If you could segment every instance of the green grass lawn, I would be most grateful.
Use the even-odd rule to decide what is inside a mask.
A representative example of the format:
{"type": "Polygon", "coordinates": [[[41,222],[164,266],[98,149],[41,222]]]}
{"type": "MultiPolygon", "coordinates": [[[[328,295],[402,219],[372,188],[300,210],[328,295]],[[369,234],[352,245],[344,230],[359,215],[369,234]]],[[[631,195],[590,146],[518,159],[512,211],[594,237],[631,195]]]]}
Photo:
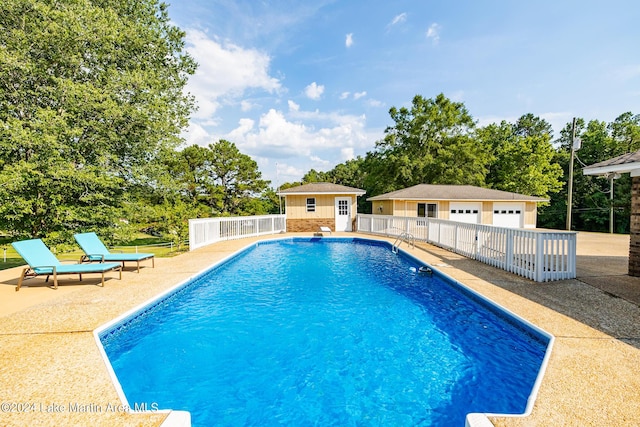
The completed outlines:
{"type": "MultiPolygon", "coordinates": [[[[109,249],[115,252],[136,253],[134,252],[147,253],[152,253],[157,257],[171,257],[184,252],[188,250],[188,244],[183,244],[180,249],[158,238],[144,234],[140,234],[137,238],[126,245],[118,246],[109,249]]],[[[0,270],[26,265],[24,261],[15,251],[11,245],[11,239],[6,237],[0,237],[0,270]]],[[[84,254],[79,248],[77,251],[61,253],[56,255],[60,261],[79,261],[81,256],[84,254]]]]}

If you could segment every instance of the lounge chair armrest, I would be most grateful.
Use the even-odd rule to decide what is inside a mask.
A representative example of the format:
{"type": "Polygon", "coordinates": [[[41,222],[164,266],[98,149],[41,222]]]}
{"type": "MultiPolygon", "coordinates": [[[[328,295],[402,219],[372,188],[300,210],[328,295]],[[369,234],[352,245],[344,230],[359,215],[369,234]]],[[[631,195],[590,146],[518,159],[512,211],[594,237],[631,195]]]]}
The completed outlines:
{"type": "Polygon", "coordinates": [[[39,269],[52,269],[52,273],[56,273],[57,267],[58,266],[52,265],[40,265],[36,266],[30,267],[33,272],[34,270],[34,272],[39,269]]]}
{"type": "Polygon", "coordinates": [[[100,264],[101,263],[104,263],[104,254],[86,254],[81,258],[84,260],[92,261],[96,261],[99,259],[100,264]]]}

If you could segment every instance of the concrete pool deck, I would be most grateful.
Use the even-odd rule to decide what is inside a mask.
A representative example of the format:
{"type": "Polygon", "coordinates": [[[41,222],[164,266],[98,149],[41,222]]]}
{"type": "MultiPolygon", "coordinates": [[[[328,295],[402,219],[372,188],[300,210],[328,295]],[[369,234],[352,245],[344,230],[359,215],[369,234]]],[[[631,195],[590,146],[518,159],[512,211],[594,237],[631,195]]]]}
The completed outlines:
{"type": "MultiPolygon", "coordinates": [[[[578,236],[577,279],[546,283],[536,283],[426,244],[413,248],[402,245],[402,249],[423,260],[531,322],[556,336],[555,345],[531,415],[527,417],[503,417],[491,419],[495,426],[605,426],[640,425],[640,278],[627,276],[629,236],[580,232],[578,236]]],[[[126,269],[120,281],[115,274],[108,274],[104,289],[97,285],[100,278],[88,276],[80,284],[75,276],[61,276],[59,290],[49,289],[42,278],[28,279],[18,293],[14,289],[22,268],[0,271],[0,422],[4,426],[40,425],[63,426],[160,426],[167,417],[166,413],[129,413],[122,405],[93,337],[93,330],[203,270],[214,263],[258,240],[292,236],[310,236],[311,233],[290,234],[252,238],[219,243],[171,258],[157,258],[155,269],[145,265],[138,274],[131,268],[126,269]]],[[[377,238],[355,233],[334,233],[339,236],[377,238]]]]}

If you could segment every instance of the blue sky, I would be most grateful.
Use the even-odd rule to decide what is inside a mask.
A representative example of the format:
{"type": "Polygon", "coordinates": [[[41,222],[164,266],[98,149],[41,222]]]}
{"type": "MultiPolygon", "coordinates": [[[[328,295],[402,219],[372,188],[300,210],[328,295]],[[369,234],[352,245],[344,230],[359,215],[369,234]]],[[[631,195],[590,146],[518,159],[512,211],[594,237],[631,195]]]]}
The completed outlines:
{"type": "Polygon", "coordinates": [[[198,72],[191,77],[187,90],[195,96],[199,109],[191,118],[189,129],[183,134],[187,144],[207,145],[223,138],[228,140],[256,161],[265,179],[271,180],[273,185],[300,180],[311,168],[324,172],[343,162],[374,149],[375,142],[383,138],[385,128],[393,124],[388,112],[391,107],[409,106],[415,94],[432,99],[440,93],[455,101],[462,102],[480,126],[504,120],[513,122],[528,112],[545,119],[552,124],[556,133],[575,117],[610,122],[627,110],[640,115],[640,4],[635,0],[545,0],[533,1],[491,0],[389,1],[367,0],[170,0],[169,14],[174,24],[186,31],[187,50],[199,64],[198,72]]]}

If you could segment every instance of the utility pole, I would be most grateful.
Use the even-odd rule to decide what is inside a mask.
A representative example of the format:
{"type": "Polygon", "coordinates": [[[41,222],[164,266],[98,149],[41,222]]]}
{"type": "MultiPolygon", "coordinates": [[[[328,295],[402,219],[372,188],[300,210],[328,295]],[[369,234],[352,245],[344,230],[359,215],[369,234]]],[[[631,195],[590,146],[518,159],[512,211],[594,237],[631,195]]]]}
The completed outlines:
{"type": "Polygon", "coordinates": [[[572,132],[570,144],[570,156],[569,171],[568,190],[567,207],[566,226],[566,230],[571,231],[572,215],[572,200],[573,178],[573,170],[575,153],[574,152],[574,143],[576,127],[576,119],[574,116],[572,123],[572,132]]]}
{"type": "Polygon", "coordinates": [[[612,174],[610,178],[610,211],[609,226],[609,230],[610,234],[613,234],[614,230],[614,184],[615,174],[612,174]]]}
{"type": "Polygon", "coordinates": [[[609,227],[609,231],[612,235],[614,232],[614,226],[615,222],[614,211],[614,180],[619,179],[621,174],[615,173],[610,173],[605,176],[610,182],[610,191],[609,189],[610,197],[610,204],[609,227]]]}

